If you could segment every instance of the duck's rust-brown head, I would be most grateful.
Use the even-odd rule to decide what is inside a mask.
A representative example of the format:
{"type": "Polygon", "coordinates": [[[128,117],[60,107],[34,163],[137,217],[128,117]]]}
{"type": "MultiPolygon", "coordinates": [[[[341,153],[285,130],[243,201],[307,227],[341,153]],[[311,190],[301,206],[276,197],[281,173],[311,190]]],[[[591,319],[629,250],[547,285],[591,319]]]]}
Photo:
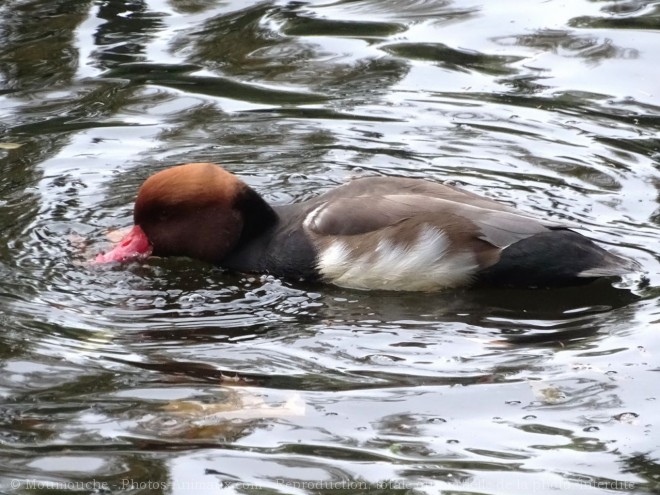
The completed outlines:
{"type": "Polygon", "coordinates": [[[245,205],[252,201],[264,202],[257,194],[238,178],[215,164],[207,163],[190,163],[170,168],[157,173],[148,178],[139,189],[134,209],[134,227],[110,252],[97,256],[96,262],[124,261],[146,257],[152,254],[156,256],[185,256],[209,262],[219,262],[235,247],[242,235],[245,219],[245,205]]]}

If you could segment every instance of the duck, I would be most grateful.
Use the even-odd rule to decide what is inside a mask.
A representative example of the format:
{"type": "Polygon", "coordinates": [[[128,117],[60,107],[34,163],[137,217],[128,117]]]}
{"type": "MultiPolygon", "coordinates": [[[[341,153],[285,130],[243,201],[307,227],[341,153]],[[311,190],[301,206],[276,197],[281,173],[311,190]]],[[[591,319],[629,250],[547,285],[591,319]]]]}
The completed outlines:
{"type": "Polygon", "coordinates": [[[333,284],[345,288],[369,290],[429,291],[485,286],[528,288],[557,287],[584,284],[599,278],[621,276],[640,269],[635,261],[602,248],[592,240],[574,230],[575,226],[538,218],[496,201],[448,184],[422,179],[378,176],[357,178],[309,200],[283,205],[271,205],[257,192],[234,174],[214,163],[188,163],[164,169],[150,176],[138,190],[133,213],[133,226],[113,249],[96,257],[96,263],[125,262],[153,257],[183,256],[210,263],[235,272],[268,274],[285,279],[333,284]]]}

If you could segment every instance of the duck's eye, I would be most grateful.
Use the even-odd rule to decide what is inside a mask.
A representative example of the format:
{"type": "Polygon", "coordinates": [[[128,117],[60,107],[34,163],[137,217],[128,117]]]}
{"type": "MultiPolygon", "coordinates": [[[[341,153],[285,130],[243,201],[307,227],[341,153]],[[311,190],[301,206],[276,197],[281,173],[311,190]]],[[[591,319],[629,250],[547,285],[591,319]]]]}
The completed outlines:
{"type": "Polygon", "coordinates": [[[165,222],[171,219],[171,213],[165,210],[162,210],[158,212],[157,219],[158,222],[165,222]]]}

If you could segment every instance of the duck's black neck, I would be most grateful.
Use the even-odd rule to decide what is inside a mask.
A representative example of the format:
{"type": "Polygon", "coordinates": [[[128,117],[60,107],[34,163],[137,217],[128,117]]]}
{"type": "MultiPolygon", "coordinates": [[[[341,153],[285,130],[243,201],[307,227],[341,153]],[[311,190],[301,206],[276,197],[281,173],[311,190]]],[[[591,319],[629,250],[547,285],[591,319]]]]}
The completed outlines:
{"type": "Polygon", "coordinates": [[[237,209],[242,212],[244,223],[243,230],[239,241],[239,245],[249,241],[277,224],[279,218],[277,214],[269,204],[255,191],[246,185],[237,196],[234,204],[237,209]]]}

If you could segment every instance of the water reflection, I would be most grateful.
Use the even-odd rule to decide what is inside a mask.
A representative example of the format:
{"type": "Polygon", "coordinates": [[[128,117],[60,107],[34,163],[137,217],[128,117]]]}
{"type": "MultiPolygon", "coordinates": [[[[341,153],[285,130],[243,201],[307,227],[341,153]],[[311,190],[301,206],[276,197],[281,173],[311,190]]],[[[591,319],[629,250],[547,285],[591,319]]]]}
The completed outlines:
{"type": "Polygon", "coordinates": [[[2,36],[4,48],[0,53],[4,63],[0,66],[0,71],[3,75],[3,90],[13,92],[27,92],[45,87],[65,87],[71,80],[77,68],[78,54],[74,43],[76,26],[87,16],[90,1],[63,1],[47,2],[35,0],[14,5],[6,5],[2,8],[3,28],[2,36]],[[45,22],[49,27],[46,35],[41,29],[45,22]],[[39,16],[34,15],[35,10],[39,12],[39,16]]]}
{"type": "Polygon", "coordinates": [[[520,35],[513,38],[498,38],[498,42],[505,46],[512,43],[518,45],[534,48],[566,56],[572,56],[585,59],[586,64],[595,65],[601,63],[604,59],[617,58],[626,59],[637,58],[641,55],[637,49],[616,46],[611,39],[595,37],[589,37],[567,30],[551,30],[545,29],[530,35],[520,35]]]}

